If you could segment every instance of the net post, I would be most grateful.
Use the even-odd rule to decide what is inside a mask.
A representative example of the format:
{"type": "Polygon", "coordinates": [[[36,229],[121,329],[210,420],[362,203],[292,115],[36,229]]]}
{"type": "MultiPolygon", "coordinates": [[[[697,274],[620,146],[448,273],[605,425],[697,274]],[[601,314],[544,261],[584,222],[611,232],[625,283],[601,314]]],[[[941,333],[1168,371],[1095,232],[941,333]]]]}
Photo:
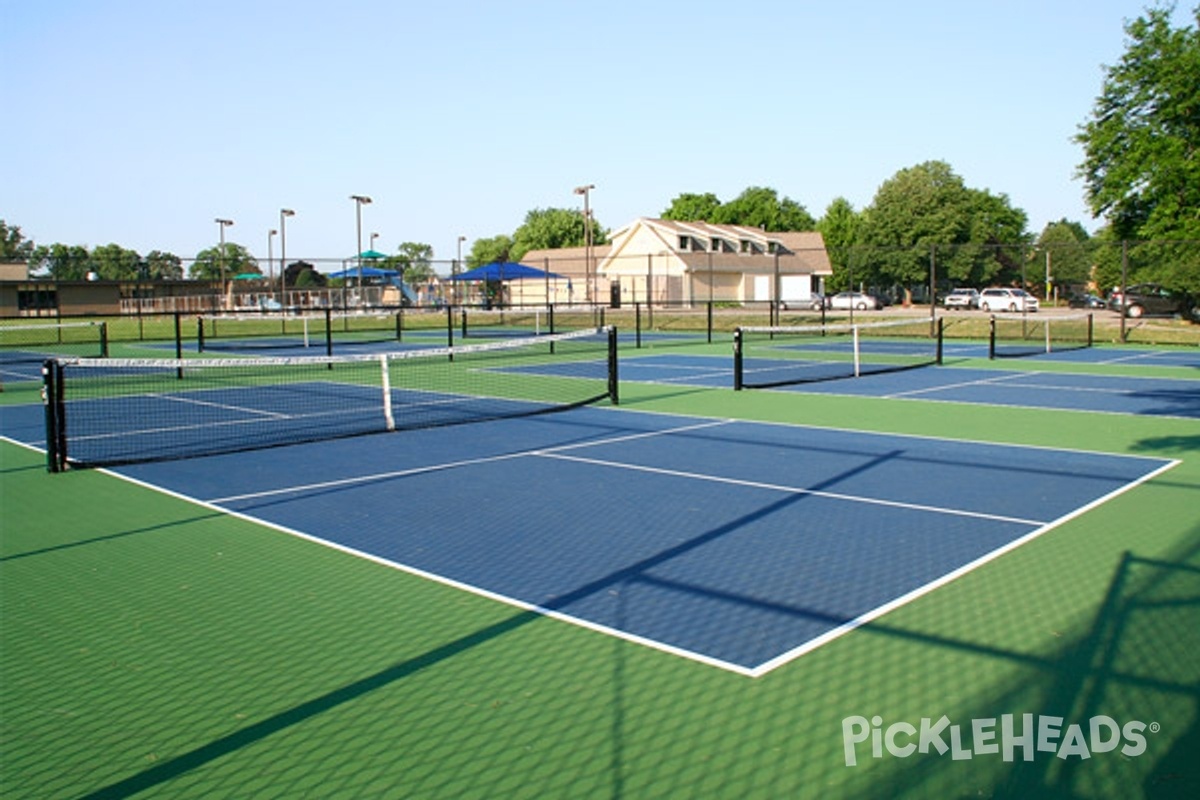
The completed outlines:
{"type": "Polygon", "coordinates": [[[634,303],[635,309],[635,349],[641,349],[642,344],[641,339],[641,333],[642,329],[641,322],[641,301],[637,301],[634,303]]]}
{"type": "Polygon", "coordinates": [[[940,366],[943,364],[944,322],[944,318],[938,317],[935,325],[936,347],[936,352],[935,363],[940,366]]]}
{"type": "Polygon", "coordinates": [[[1048,354],[1052,352],[1051,337],[1051,321],[1048,317],[1044,323],[1044,346],[1045,348],[1044,352],[1048,354]]]}
{"type": "Polygon", "coordinates": [[[395,337],[398,342],[403,341],[403,305],[397,311],[395,321],[395,337]]]}
{"type": "MultiPolygon", "coordinates": [[[[327,356],[333,356],[333,350],[332,315],[332,310],[327,306],[324,310],[325,338],[325,352],[327,356]]],[[[330,367],[332,370],[332,363],[330,367]]]]}
{"type": "Polygon", "coordinates": [[[852,331],[853,354],[854,378],[861,377],[860,331],[859,326],[853,326],[852,331]]]}
{"type": "Polygon", "coordinates": [[[461,317],[461,333],[460,335],[462,339],[466,339],[468,335],[468,328],[469,324],[468,319],[468,310],[466,306],[463,306],[460,311],[461,317]]]}
{"type": "Polygon", "coordinates": [[[197,351],[202,353],[205,349],[205,334],[204,317],[201,315],[197,315],[197,351]]]}
{"type": "Polygon", "coordinates": [[[47,472],[54,473],[59,471],[56,430],[57,430],[53,400],[54,392],[53,361],[48,360],[42,363],[42,398],[44,406],[45,437],[46,441],[47,472]]]}
{"type": "Polygon", "coordinates": [[[453,324],[454,308],[453,304],[447,304],[446,309],[447,314],[446,318],[447,324],[447,347],[453,347],[454,339],[454,326],[453,324]]]}
{"type": "MultiPolygon", "coordinates": [[[[176,360],[182,364],[183,356],[182,328],[181,311],[174,311],[175,354],[176,360]]],[[[176,370],[176,376],[178,380],[183,380],[183,370],[181,365],[176,370]]]]}
{"type": "Polygon", "coordinates": [[[713,328],[713,302],[710,300],[706,302],[707,312],[707,320],[706,324],[707,330],[707,343],[712,344],[713,328]]]}
{"type": "Polygon", "coordinates": [[[390,377],[388,367],[388,359],[386,354],[380,354],[379,361],[381,372],[381,386],[383,395],[382,400],[385,425],[386,432],[394,432],[396,427],[393,410],[390,381],[390,377]]]}
{"type": "Polygon", "coordinates": [[[1086,346],[1091,348],[1094,344],[1094,314],[1090,313],[1087,316],[1087,331],[1086,346]]]}
{"type": "Polygon", "coordinates": [[[618,349],[617,345],[618,339],[616,326],[607,327],[608,389],[609,399],[613,405],[619,405],[618,349]]]}
{"type": "Polygon", "coordinates": [[[736,327],[734,333],[733,339],[734,357],[734,391],[741,391],[743,388],[743,333],[741,327],[736,327]]]}
{"type": "Polygon", "coordinates": [[[995,315],[992,315],[989,320],[989,341],[988,358],[993,361],[996,357],[996,340],[997,336],[996,325],[996,319],[995,315]]]}
{"type": "Polygon", "coordinates": [[[108,357],[109,353],[109,349],[107,327],[107,322],[100,322],[100,357],[108,357]]]}
{"type": "Polygon", "coordinates": [[[65,408],[62,402],[62,367],[56,360],[51,359],[43,362],[43,400],[45,408],[46,441],[47,449],[47,470],[53,474],[64,470],[66,462],[64,415],[65,408]]]}

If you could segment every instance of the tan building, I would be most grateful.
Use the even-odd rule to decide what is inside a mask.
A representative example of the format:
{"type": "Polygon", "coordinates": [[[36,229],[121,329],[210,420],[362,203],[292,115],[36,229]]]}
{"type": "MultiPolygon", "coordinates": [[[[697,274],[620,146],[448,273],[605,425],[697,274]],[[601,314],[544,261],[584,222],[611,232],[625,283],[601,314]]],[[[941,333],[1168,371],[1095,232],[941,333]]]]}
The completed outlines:
{"type": "Polygon", "coordinates": [[[806,299],[823,288],[823,281],[833,270],[820,232],[766,232],[752,227],[640,218],[612,232],[609,244],[592,247],[589,259],[585,247],[530,251],[520,261],[571,278],[574,301],[592,300],[599,302],[678,304],[806,299]]]}

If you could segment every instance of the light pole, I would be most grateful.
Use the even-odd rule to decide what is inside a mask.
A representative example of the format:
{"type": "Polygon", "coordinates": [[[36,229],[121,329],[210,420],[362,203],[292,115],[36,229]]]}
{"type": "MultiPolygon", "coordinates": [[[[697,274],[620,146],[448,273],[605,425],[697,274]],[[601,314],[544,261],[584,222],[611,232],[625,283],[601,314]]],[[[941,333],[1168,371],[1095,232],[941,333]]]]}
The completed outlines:
{"type": "Polygon", "coordinates": [[[591,190],[596,188],[594,184],[578,186],[573,190],[575,194],[582,195],[584,199],[584,207],[583,214],[585,230],[585,290],[586,300],[590,301],[594,300],[594,286],[592,282],[591,263],[592,239],[591,213],[589,203],[591,190]]]}
{"type": "Polygon", "coordinates": [[[269,273],[268,286],[273,286],[273,271],[274,267],[273,256],[273,239],[279,232],[275,229],[269,229],[268,234],[268,261],[269,273]]]}
{"type": "Polygon", "coordinates": [[[356,254],[358,277],[358,283],[359,305],[361,306],[364,300],[362,278],[361,217],[361,210],[363,205],[373,202],[370,197],[362,195],[351,195],[350,199],[354,201],[356,205],[356,254]]]}
{"type": "Polygon", "coordinates": [[[376,232],[371,232],[369,240],[369,250],[374,251],[375,249],[375,240],[381,235],[376,232]]]}
{"type": "Polygon", "coordinates": [[[280,226],[281,248],[280,293],[279,302],[281,306],[286,305],[285,293],[286,253],[286,230],[285,223],[287,217],[294,216],[295,212],[291,209],[284,208],[280,210],[280,226]]]}
{"type": "Polygon", "coordinates": [[[219,218],[213,220],[218,224],[220,240],[219,256],[221,283],[222,305],[227,306],[226,290],[225,289],[226,281],[225,258],[225,228],[234,224],[232,220],[219,218]]]}

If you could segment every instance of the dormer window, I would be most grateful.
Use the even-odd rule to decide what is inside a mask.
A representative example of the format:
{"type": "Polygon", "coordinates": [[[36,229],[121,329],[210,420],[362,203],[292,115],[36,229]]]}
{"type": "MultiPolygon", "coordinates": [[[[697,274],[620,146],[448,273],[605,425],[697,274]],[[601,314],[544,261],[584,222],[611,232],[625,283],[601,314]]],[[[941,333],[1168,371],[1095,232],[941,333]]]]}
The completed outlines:
{"type": "Polygon", "coordinates": [[[680,235],[678,242],[678,249],[681,251],[687,251],[689,248],[689,237],[686,235],[680,235]]]}

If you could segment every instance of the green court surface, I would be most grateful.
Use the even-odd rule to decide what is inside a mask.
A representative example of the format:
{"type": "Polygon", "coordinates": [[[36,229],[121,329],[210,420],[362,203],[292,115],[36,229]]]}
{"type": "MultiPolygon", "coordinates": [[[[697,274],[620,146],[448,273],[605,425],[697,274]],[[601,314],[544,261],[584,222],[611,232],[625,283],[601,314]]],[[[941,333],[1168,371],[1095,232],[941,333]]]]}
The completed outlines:
{"type": "MultiPolygon", "coordinates": [[[[880,798],[903,797],[1188,798],[1200,796],[1200,426],[1195,420],[627,383],[622,386],[622,408],[1178,459],[1180,464],[931,592],[757,679],[737,675],[443,585],[95,470],[48,475],[43,454],[0,441],[0,795],[6,798],[366,798],[880,798]],[[1050,747],[1000,748],[1005,722],[1050,738],[1050,747]],[[922,727],[940,730],[917,750],[922,727]]],[[[0,403],[36,402],[36,391],[6,389],[0,403]]],[[[446,497],[447,526],[468,504],[446,497]]],[[[570,513],[604,515],[605,508],[579,508],[570,513]]]]}

